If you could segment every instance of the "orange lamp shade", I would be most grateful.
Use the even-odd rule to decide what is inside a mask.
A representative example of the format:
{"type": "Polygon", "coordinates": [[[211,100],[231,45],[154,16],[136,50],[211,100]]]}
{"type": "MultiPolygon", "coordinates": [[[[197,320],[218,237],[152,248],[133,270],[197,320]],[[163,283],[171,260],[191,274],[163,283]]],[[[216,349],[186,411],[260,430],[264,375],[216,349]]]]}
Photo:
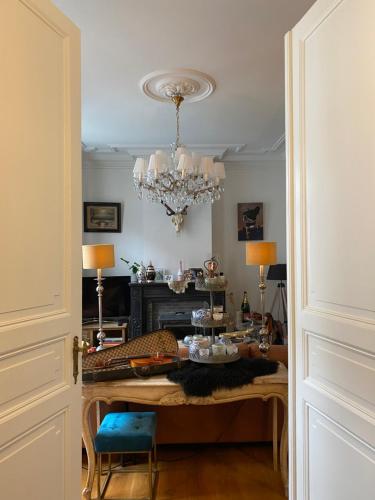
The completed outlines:
{"type": "Polygon", "coordinates": [[[277,247],[276,242],[246,242],[246,265],[269,265],[277,263],[277,247]]]}
{"type": "Polygon", "coordinates": [[[114,267],[115,263],[114,254],[114,244],[95,244],[91,245],[82,245],[83,269],[102,269],[107,268],[114,267]]]}

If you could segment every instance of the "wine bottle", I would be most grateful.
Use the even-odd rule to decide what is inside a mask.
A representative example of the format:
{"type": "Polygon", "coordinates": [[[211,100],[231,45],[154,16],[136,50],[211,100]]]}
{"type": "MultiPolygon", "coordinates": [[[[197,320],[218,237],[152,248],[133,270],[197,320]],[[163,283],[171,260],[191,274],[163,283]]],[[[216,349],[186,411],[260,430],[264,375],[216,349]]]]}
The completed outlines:
{"type": "Polygon", "coordinates": [[[248,299],[247,291],[244,291],[242,303],[241,305],[242,317],[243,322],[249,321],[250,319],[250,307],[248,299]]]}
{"type": "Polygon", "coordinates": [[[179,263],[179,268],[177,274],[177,280],[182,281],[184,276],[183,270],[182,267],[182,260],[180,260],[179,263]]]}

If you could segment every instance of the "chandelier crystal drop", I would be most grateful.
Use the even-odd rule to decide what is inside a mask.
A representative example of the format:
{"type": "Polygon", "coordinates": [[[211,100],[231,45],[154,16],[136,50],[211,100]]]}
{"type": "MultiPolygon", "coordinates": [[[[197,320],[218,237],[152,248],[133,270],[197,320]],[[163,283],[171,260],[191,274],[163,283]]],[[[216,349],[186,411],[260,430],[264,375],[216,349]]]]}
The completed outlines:
{"type": "Polygon", "coordinates": [[[214,162],[213,157],[201,156],[193,152],[189,152],[185,146],[180,142],[180,107],[185,97],[180,93],[175,93],[168,96],[175,105],[176,109],[176,140],[171,146],[170,153],[158,149],[148,160],[144,158],[137,158],[133,169],[134,181],[134,186],[139,198],[162,204],[167,209],[167,215],[172,216],[172,221],[175,225],[178,232],[183,222],[183,217],[187,212],[188,207],[199,204],[212,203],[219,199],[223,188],[222,183],[225,178],[225,170],[223,162],[214,162]]]}

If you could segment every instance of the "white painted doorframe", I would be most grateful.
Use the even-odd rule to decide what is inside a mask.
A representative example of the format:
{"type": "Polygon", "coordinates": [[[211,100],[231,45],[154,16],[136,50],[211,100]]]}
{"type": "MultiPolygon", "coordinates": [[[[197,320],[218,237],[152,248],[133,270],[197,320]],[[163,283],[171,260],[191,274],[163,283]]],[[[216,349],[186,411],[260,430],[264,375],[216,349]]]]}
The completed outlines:
{"type": "Polygon", "coordinates": [[[296,491],[296,436],[295,432],[296,424],[296,344],[295,332],[296,330],[295,307],[295,273],[294,266],[295,262],[294,207],[294,186],[293,137],[292,77],[291,70],[292,38],[291,31],[285,35],[285,88],[286,98],[285,123],[286,157],[286,205],[287,209],[286,218],[286,227],[287,233],[286,237],[287,247],[287,282],[288,326],[288,431],[289,443],[288,447],[289,451],[289,500],[297,500],[296,491]]]}

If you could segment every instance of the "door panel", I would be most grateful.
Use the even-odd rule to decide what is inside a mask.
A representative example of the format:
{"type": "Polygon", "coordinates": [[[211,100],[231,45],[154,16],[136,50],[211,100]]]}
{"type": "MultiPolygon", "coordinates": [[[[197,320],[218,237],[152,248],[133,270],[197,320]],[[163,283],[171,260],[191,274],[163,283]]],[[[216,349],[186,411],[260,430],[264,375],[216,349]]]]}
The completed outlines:
{"type": "Polygon", "coordinates": [[[299,49],[301,90],[300,95],[303,158],[300,166],[303,170],[305,194],[302,200],[305,213],[305,256],[307,264],[305,273],[306,307],[314,307],[326,312],[337,312],[341,315],[354,315],[357,319],[368,318],[375,319],[375,268],[369,264],[373,257],[373,247],[369,244],[359,244],[366,242],[368,233],[375,222],[374,211],[369,209],[369,200],[373,198],[375,187],[375,145],[373,140],[375,99],[375,67],[370,62],[374,52],[374,2],[346,0],[335,3],[336,7],[319,23],[304,32],[299,49]]]}
{"type": "Polygon", "coordinates": [[[305,380],[314,385],[318,386],[364,412],[373,415],[375,411],[373,394],[375,385],[375,357],[368,353],[344,344],[331,341],[310,332],[305,332],[306,337],[306,375],[305,380]]]}
{"type": "Polygon", "coordinates": [[[287,79],[288,174],[289,180],[289,275],[291,315],[291,396],[295,405],[291,445],[295,452],[291,457],[291,497],[300,500],[348,500],[361,491],[361,500],[373,499],[372,477],[375,473],[374,449],[375,445],[375,394],[373,389],[375,380],[375,268],[372,264],[375,242],[375,212],[372,207],[375,190],[375,142],[372,137],[375,126],[375,32],[374,28],[375,4],[372,0],[318,0],[306,15],[287,37],[289,72],[287,79]]]}
{"type": "Polygon", "coordinates": [[[311,464],[309,472],[309,481],[308,498],[318,498],[322,500],[329,500],[345,498],[372,498],[361,496],[361,492],[368,492],[373,491],[373,471],[375,459],[375,450],[364,443],[348,430],[309,406],[308,411],[308,423],[309,427],[308,438],[308,459],[311,464]],[[353,478],[352,471],[359,475],[353,478]],[[358,485],[361,485],[361,491],[358,490],[358,485]],[[342,459],[337,460],[338,454],[342,459]]]}
{"type": "Polygon", "coordinates": [[[73,336],[80,336],[81,324],[81,164],[80,131],[80,42],[78,29],[55,8],[50,0],[3,0],[0,5],[0,51],[2,60],[0,142],[0,158],[2,181],[0,185],[1,239],[0,274],[2,278],[0,308],[0,469],[1,497],[17,500],[25,498],[32,500],[73,500],[80,498],[80,430],[81,386],[73,384],[72,356],[73,336]]]}
{"type": "Polygon", "coordinates": [[[32,346],[28,346],[21,350],[4,355],[0,360],[0,370],[1,374],[0,383],[0,391],[2,398],[0,405],[0,414],[3,415],[9,411],[13,411],[16,407],[21,408],[27,403],[38,399],[42,396],[52,392],[59,388],[64,386],[67,382],[64,371],[64,339],[59,339],[32,346]],[[17,385],[12,384],[17,379],[17,385]]]}
{"type": "Polygon", "coordinates": [[[66,64],[63,59],[68,59],[70,50],[65,35],[43,16],[28,8],[28,3],[7,1],[2,19],[9,36],[4,42],[13,49],[5,51],[6,80],[3,84],[6,98],[2,106],[4,123],[15,123],[17,127],[6,127],[4,141],[6,162],[2,164],[2,170],[8,182],[0,200],[2,213],[11,215],[3,220],[4,242],[2,249],[3,263],[7,266],[2,283],[7,292],[1,302],[0,310],[2,321],[38,317],[43,314],[60,312],[66,308],[63,271],[67,252],[65,234],[69,221],[63,202],[70,184],[65,181],[64,172],[69,170],[69,165],[64,163],[65,133],[68,117],[67,91],[69,83],[66,64]],[[16,228],[19,235],[16,241],[13,235],[16,228]],[[22,285],[17,281],[16,276],[22,277],[22,285]],[[37,183],[39,190],[32,189],[37,183]]]}
{"type": "Polygon", "coordinates": [[[54,499],[61,500],[67,498],[64,493],[64,477],[61,472],[64,466],[64,442],[66,438],[65,434],[66,412],[55,416],[22,434],[2,448],[0,454],[0,464],[2,473],[12,485],[12,498],[16,499],[27,498],[47,498],[51,493],[50,480],[54,485],[54,499]],[[49,450],[48,454],[40,455],[40,449],[49,450]],[[25,472],[22,482],[19,474],[20,470],[25,472]],[[35,489],[30,496],[30,487],[31,483],[35,489]]]}

